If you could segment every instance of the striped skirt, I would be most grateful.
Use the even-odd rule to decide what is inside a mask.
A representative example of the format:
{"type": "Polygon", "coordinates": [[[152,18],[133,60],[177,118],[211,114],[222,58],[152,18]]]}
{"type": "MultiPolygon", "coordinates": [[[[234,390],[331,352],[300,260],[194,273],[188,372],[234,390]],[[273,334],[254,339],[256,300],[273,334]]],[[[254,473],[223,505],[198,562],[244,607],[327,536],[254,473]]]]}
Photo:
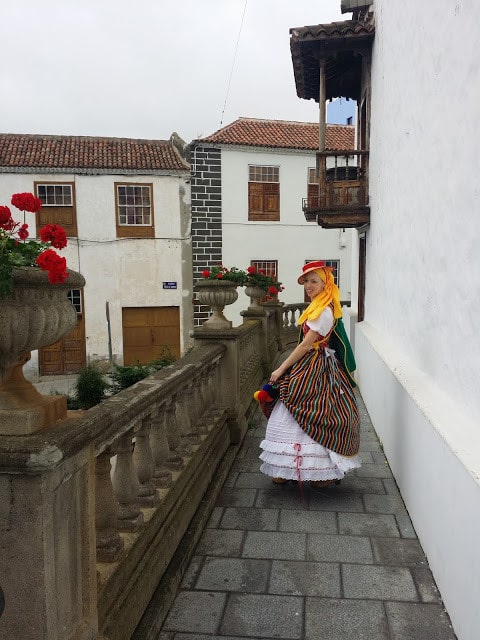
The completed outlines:
{"type": "Polygon", "coordinates": [[[320,480],[341,479],[350,470],[360,466],[358,454],[360,439],[360,421],[354,393],[346,376],[331,350],[322,348],[317,350],[313,349],[294,365],[280,381],[280,398],[277,402],[268,421],[265,439],[261,443],[262,452],[259,458],[263,461],[260,470],[270,476],[296,480],[320,480]]]}

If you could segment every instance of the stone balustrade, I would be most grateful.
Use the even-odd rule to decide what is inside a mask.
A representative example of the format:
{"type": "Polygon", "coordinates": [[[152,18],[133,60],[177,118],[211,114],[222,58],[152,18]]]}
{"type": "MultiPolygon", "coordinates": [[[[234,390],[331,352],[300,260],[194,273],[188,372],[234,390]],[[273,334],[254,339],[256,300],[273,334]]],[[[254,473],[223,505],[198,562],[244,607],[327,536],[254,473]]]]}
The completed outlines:
{"type": "Polygon", "coordinates": [[[272,367],[280,349],[291,343],[292,324],[302,305],[266,305],[262,314],[246,312],[242,326],[225,330],[194,329],[194,349],[177,362],[85,412],[80,412],[46,429],[26,436],[0,436],[0,586],[6,603],[0,618],[0,636],[13,640],[129,640],[153,596],[158,595],[157,619],[167,612],[191,554],[246,431],[248,419],[256,404],[252,396],[272,367]]]}
{"type": "Polygon", "coordinates": [[[280,337],[281,343],[279,346],[279,350],[283,350],[298,343],[299,335],[299,326],[297,322],[301,314],[308,305],[308,303],[298,303],[296,304],[290,304],[282,306],[281,311],[281,326],[278,331],[277,335],[280,337]]]}

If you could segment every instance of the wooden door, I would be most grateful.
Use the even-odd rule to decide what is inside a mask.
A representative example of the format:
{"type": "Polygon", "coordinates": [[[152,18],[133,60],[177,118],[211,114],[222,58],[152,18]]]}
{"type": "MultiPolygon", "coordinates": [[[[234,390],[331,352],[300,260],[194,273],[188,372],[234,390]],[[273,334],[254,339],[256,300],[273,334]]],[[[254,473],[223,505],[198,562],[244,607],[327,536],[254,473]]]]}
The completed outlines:
{"type": "Polygon", "coordinates": [[[77,311],[77,324],[71,332],[56,342],[39,350],[39,369],[40,375],[61,375],[78,373],[86,363],[85,324],[83,309],[83,292],[80,290],[71,290],[68,294],[69,299],[71,300],[77,311]]]}
{"type": "Polygon", "coordinates": [[[178,307],[150,307],[132,308],[122,308],[123,346],[123,355],[124,365],[130,365],[138,362],[145,364],[163,355],[164,351],[167,347],[171,355],[176,358],[180,358],[180,324],[178,307]]]}

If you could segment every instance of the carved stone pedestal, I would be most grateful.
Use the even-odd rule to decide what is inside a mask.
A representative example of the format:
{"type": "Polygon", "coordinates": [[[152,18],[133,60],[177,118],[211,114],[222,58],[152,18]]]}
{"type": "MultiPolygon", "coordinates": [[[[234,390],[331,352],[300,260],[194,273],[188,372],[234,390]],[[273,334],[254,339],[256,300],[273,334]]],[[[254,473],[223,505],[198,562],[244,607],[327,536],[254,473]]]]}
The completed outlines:
{"type": "Polygon", "coordinates": [[[82,275],[70,271],[66,282],[61,284],[51,284],[46,273],[37,268],[24,267],[14,270],[14,289],[12,294],[0,301],[0,435],[26,435],[42,429],[58,420],[67,417],[66,398],[61,396],[45,396],[39,393],[31,383],[24,378],[22,368],[30,357],[30,351],[54,343],[73,328],[77,320],[76,311],[67,297],[68,289],[84,287],[85,281],[82,275]]]}

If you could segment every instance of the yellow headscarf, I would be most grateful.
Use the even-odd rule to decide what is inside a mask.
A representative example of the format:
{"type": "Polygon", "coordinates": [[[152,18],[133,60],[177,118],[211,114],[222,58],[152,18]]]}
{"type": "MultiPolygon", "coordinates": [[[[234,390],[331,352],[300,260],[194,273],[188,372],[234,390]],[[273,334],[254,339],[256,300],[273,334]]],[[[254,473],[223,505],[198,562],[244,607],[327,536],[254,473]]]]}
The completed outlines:
{"type": "Polygon", "coordinates": [[[307,320],[313,320],[319,317],[326,307],[333,303],[333,313],[335,319],[342,317],[342,311],[340,301],[340,291],[334,281],[333,275],[330,268],[320,268],[313,271],[319,275],[325,285],[323,291],[314,298],[298,319],[297,323],[301,325],[307,320]]]}

